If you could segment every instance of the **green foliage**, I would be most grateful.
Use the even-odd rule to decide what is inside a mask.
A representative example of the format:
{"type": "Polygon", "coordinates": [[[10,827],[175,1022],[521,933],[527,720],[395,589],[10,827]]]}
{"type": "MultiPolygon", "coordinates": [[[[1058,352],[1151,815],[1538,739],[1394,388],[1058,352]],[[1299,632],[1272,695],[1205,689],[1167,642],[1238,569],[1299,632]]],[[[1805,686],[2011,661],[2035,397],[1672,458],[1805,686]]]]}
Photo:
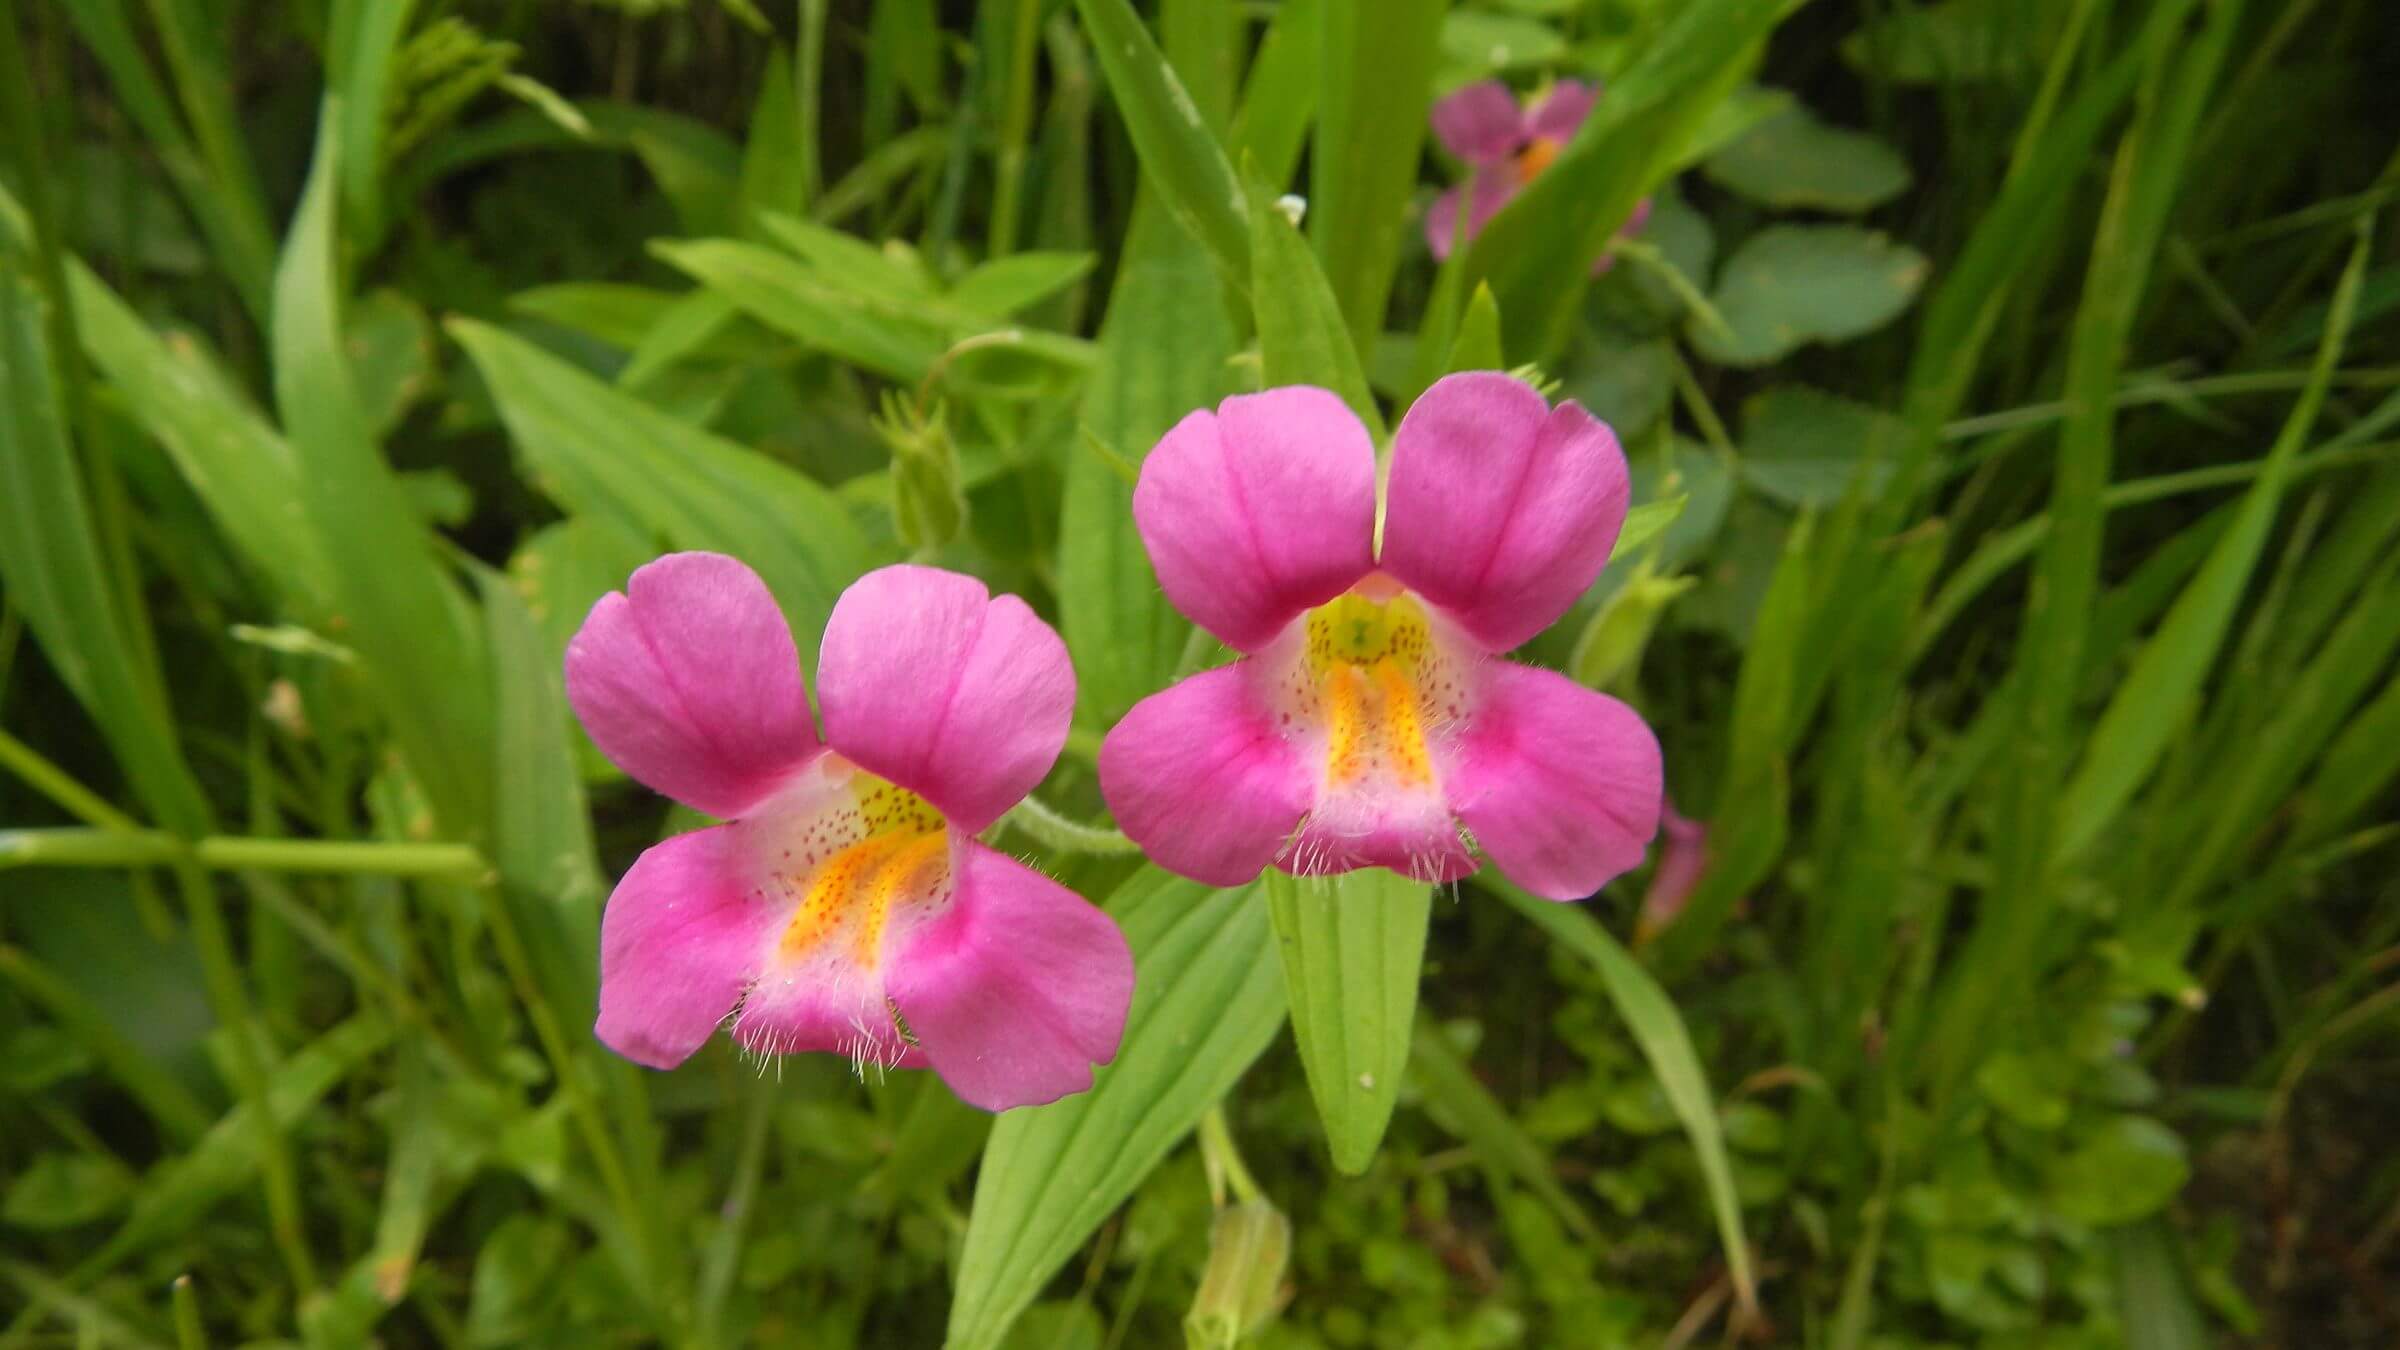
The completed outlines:
{"type": "Polygon", "coordinates": [[[2400,331],[2375,0],[2031,0],[1800,7],[1781,0],[1327,0],[519,6],[86,0],[0,16],[0,1035],[0,1344],[1265,1346],[1803,1344],[1843,1349],[2388,1343],[2400,1179],[2388,1162],[2400,759],[2400,331]],[[1058,621],[1079,674],[1074,734],[1052,779],[992,837],[1109,909],[1134,947],[1139,979],[1123,1045],[1086,1094],[989,1118],[923,1072],[859,1078],[821,1055],[752,1063],[717,1045],[668,1075],[617,1061],[591,1035],[604,896],[646,845],[699,822],[626,781],[576,729],[559,677],[566,643],[596,600],[664,549],[734,552],[766,577],[810,667],[832,602],[864,570],[909,558],[973,573],[1058,621]],[[1387,446],[1415,391],[1453,370],[1510,370],[1610,421],[1634,477],[1612,567],[1518,658],[1623,696],[1658,733],[1677,826],[1639,870],[1580,905],[1534,900],[1491,871],[1441,889],[1382,872],[1214,889],[1150,867],[1102,815],[1097,746],[1133,703],[1228,655],[1165,602],[1127,508],[1142,458],[1175,421],[1230,394],[1301,381],[1335,390],[1387,446]],[[1426,149],[1433,99],[1485,78],[1526,99],[1567,78],[1604,91],[1566,147],[1482,170],[1517,190],[1464,250],[1437,266],[1419,240],[1430,200],[1469,171],[1426,149]]]}

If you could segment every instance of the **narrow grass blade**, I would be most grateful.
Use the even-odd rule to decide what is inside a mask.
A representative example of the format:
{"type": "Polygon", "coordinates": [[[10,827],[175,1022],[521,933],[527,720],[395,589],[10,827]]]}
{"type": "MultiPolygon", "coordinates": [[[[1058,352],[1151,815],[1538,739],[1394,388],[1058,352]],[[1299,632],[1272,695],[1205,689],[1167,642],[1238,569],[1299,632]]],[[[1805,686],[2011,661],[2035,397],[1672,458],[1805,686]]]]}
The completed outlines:
{"type": "Polygon", "coordinates": [[[1411,216],[1407,204],[1414,191],[1427,127],[1446,0],[1321,0],[1319,112],[1311,150],[1309,222],[1311,236],[1356,351],[1371,360],[1411,216]]]}
{"type": "Polygon", "coordinates": [[[1755,1280],[1729,1160],[1703,1066],[1674,1004],[1651,976],[1600,923],[1580,907],[1543,900],[1487,876],[1478,883],[1502,896],[1510,905],[1575,954],[1589,962],[1600,975],[1615,1006],[1635,1038],[1692,1145],[1714,1211],[1729,1270],[1742,1306],[1754,1314],[1757,1310],[1755,1280]]]}
{"type": "Polygon", "coordinates": [[[2314,425],[2346,340],[2368,254],[2368,237],[2363,227],[2336,291],[2333,313],[2310,380],[2269,452],[2266,465],[2243,500],[2232,525],[2139,655],[2087,740],[2080,763],[2059,798],[2054,848],[2057,860],[2072,858],[2100,838],[2158,761],[2175,729],[2183,724],[2218,653],[2265,544],[2295,455],[2314,425]]]}
{"type": "Polygon", "coordinates": [[[1272,202],[1262,184],[1254,179],[1250,225],[1253,272],[1252,296],[1259,342],[1263,385],[1312,384],[1338,393],[1380,441],[1383,434],[1382,419],[1367,382],[1361,358],[1327,278],[1292,222],[1272,202]]]}
{"type": "Polygon", "coordinates": [[[1428,1018],[1420,1018],[1413,1038],[1410,1069],[1428,1107],[1439,1112],[1486,1167],[1521,1182],[1547,1203],[1568,1230],[1585,1243],[1598,1244],[1604,1239],[1589,1214],[1558,1180],[1548,1153],[1474,1075],[1428,1018]]]}
{"type": "Polygon", "coordinates": [[[1336,1169],[1358,1175],[1371,1164],[1396,1102],[1401,1074],[1407,1059],[1431,906],[1431,887],[1377,867],[1328,878],[1299,878],[1270,870],[1261,881],[1274,926],[1295,1039],[1336,1169]]]}
{"type": "Polygon", "coordinates": [[[1249,279],[1247,201],[1232,166],[1184,84],[1127,0],[1074,0],[1099,62],[1159,203],[1207,249],[1216,266],[1239,287],[1249,279]]]}

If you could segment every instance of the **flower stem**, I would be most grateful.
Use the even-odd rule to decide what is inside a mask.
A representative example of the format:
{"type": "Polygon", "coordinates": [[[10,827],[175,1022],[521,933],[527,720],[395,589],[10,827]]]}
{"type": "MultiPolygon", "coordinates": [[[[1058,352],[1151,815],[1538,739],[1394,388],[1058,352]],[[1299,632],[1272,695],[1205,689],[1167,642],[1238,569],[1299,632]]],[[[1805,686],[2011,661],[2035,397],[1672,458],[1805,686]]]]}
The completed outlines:
{"type": "Polygon", "coordinates": [[[1264,1199],[1263,1191],[1246,1167],[1232,1139],[1220,1102],[1210,1106],[1200,1119],[1197,1132],[1205,1170],[1208,1177],[1213,1201],[1218,1208],[1225,1207],[1225,1189],[1229,1182],[1236,1199],[1243,1204],[1255,1203],[1264,1199]]]}
{"type": "Polygon", "coordinates": [[[1070,819],[1029,794],[1003,818],[1003,824],[1020,830],[1048,847],[1062,851],[1098,855],[1119,855],[1137,852],[1139,847],[1117,829],[1085,825],[1070,819]]]}
{"type": "Polygon", "coordinates": [[[279,839],[219,836],[205,837],[188,846],[167,832],[132,829],[53,828],[0,831],[0,869],[18,866],[144,867],[170,864],[188,858],[206,869],[345,873],[475,880],[488,874],[489,866],[474,848],[465,844],[279,839]]]}

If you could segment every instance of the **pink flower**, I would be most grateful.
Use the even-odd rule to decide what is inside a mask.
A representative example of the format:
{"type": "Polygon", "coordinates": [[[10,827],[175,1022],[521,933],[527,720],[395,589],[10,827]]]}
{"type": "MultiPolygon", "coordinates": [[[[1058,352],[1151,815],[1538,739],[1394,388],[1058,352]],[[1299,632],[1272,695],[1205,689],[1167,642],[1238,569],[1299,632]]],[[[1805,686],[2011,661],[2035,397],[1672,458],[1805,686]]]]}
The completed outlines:
{"type": "Polygon", "coordinates": [[[566,685],[578,718],[608,757],[650,787],[729,823],[676,836],[647,850],[620,881],[604,913],[597,1037],[630,1060],[666,1069],[691,1056],[730,1014],[735,1041],[760,1055],[827,1049],[890,1067],[932,1067],[964,1100],[990,1111],[1046,1102],[1091,1086],[1091,1066],[1114,1058],[1135,978],[1128,946],[1113,921],[1064,887],[974,839],[1044,778],[1065,741],[1075,689],[1062,641],[1015,596],[992,597],[978,580],[937,569],[897,565],[866,574],[841,595],[826,627],[817,669],[826,736],[819,740],[790,632],[762,580],[737,559],[702,552],[656,559],[596,604],[566,652],[566,685]]]}
{"type": "Polygon", "coordinates": [[[1629,707],[1551,672],[1493,659],[1538,634],[1584,593],[1608,559],[1630,496],[1626,462],[1611,431],[1570,401],[1554,410],[1526,383],[1485,371],[1440,380],[1410,410],[1394,435],[1379,552],[1375,453],[1365,428],[1335,395],[1314,387],[1280,387],[1188,415],[1146,459],[1132,500],[1136,521],[1167,597],[1190,619],[1246,656],[1144,699],[1105,738],[1099,764],[1102,788],[1122,828],[1162,866],[1212,885],[1242,884],[1271,864],[1304,876],[1382,865],[1433,882],[1474,872],[1470,843],[1524,888],[1555,899],[1579,898],[1640,861],[1659,821],[1661,757],[1653,734],[1629,707]]]}
{"type": "Polygon", "coordinates": [[[1687,818],[1675,811],[1670,802],[1664,810],[1663,827],[1666,838],[1661,857],[1642,902],[1636,929],[1636,945],[1650,940],[1674,922],[1706,871],[1708,860],[1706,823],[1687,818]]]}
{"type": "MultiPolygon", "coordinates": [[[[1446,260],[1460,241],[1474,239],[1499,211],[1555,160],[1594,108],[1599,90],[1576,79],[1560,81],[1537,103],[1521,109],[1506,84],[1489,79],[1464,87],[1436,102],[1430,113],[1431,127],[1446,150],[1470,167],[1465,220],[1460,219],[1461,188],[1452,188],[1439,195],[1427,214],[1424,231],[1435,259],[1446,260]]],[[[1647,220],[1651,204],[1644,199],[1618,234],[1637,232],[1647,220]]],[[[1607,270],[1613,260],[1605,255],[1594,265],[1594,275],[1607,270]]]]}

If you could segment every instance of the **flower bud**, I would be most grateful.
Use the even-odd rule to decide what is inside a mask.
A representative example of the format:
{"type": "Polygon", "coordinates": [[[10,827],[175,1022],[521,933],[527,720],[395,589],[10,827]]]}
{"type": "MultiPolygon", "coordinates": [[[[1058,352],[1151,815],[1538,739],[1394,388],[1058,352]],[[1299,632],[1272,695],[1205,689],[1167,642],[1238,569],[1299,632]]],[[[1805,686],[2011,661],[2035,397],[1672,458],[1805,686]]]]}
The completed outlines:
{"type": "Polygon", "coordinates": [[[1230,1350],[1273,1318],[1287,1298],[1283,1283],[1289,1257],[1291,1233],[1287,1218],[1263,1199],[1231,1206],[1218,1211],[1211,1229],[1209,1259],[1191,1310],[1185,1321],[1187,1344],[1193,1350],[1230,1350]]]}

